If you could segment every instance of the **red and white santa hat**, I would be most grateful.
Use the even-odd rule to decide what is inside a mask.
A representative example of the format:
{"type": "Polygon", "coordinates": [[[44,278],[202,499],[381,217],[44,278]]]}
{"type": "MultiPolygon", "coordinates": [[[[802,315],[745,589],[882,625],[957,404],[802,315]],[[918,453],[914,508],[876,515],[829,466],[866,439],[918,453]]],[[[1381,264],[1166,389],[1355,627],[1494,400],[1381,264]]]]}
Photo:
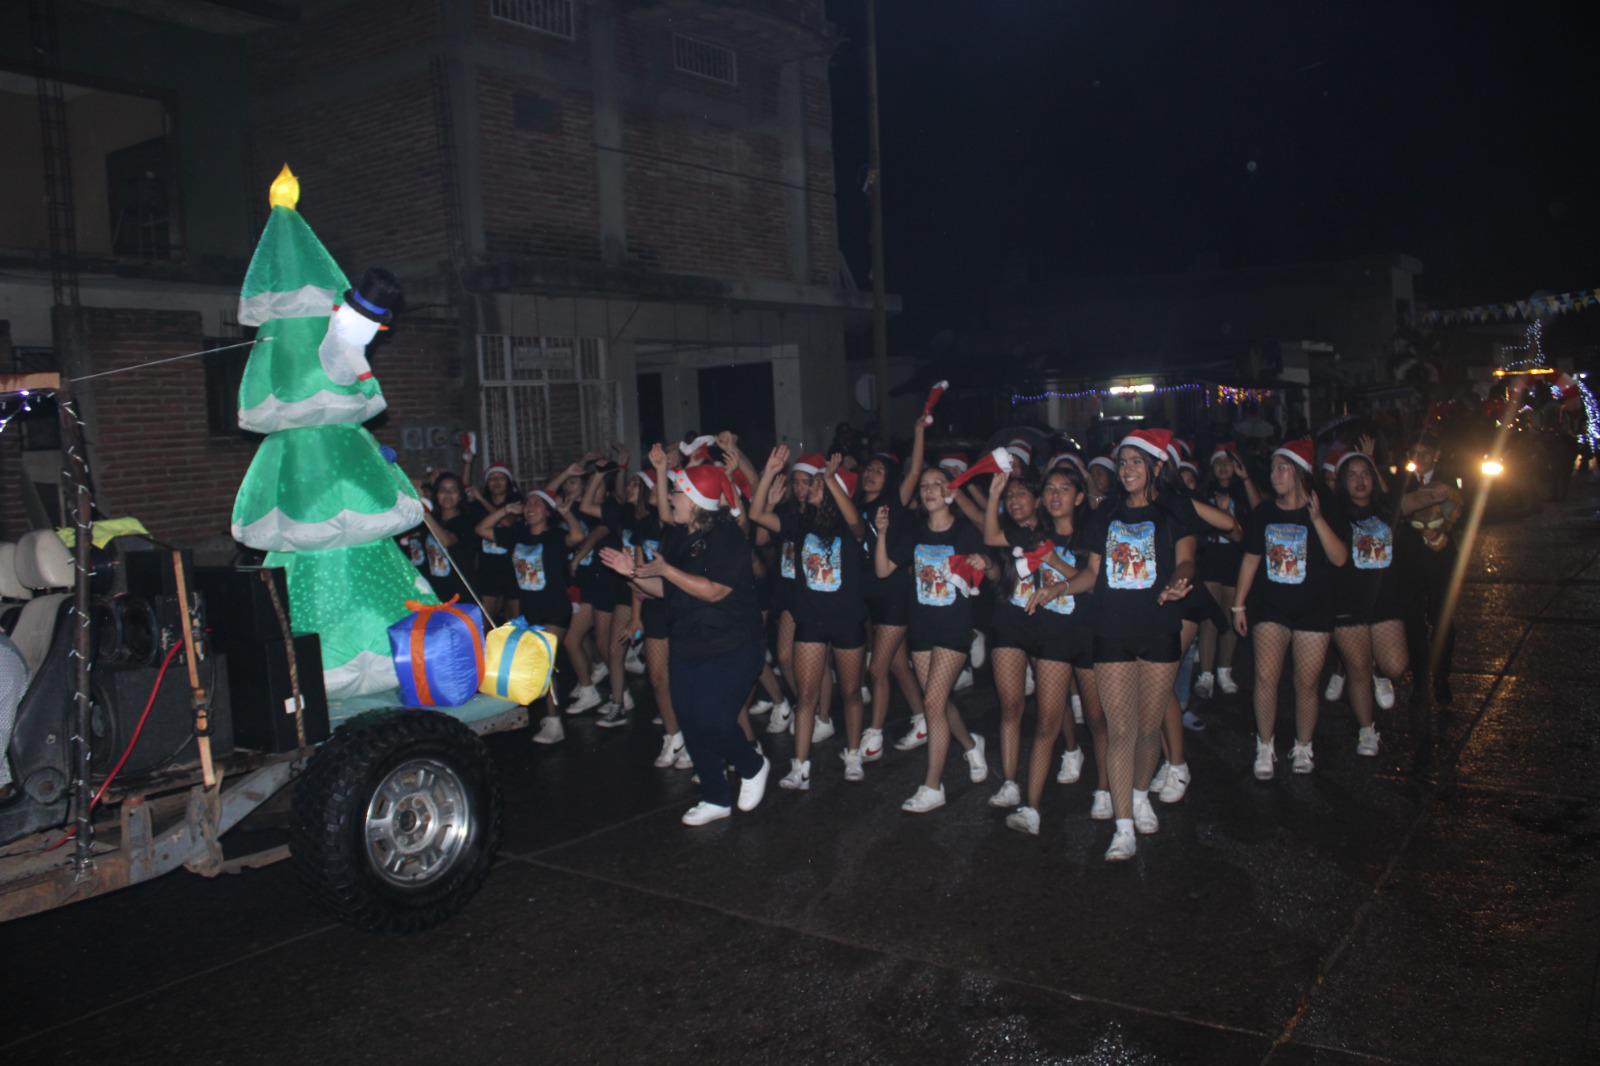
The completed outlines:
{"type": "Polygon", "coordinates": [[[1015,473],[1026,460],[1020,460],[1014,451],[1007,447],[991,450],[954,478],[950,486],[953,491],[967,482],[977,477],[1003,472],[1009,474],[1015,473]]]}
{"type": "Polygon", "coordinates": [[[939,458],[937,465],[940,469],[944,470],[948,477],[953,478],[963,473],[968,469],[970,462],[965,454],[957,452],[950,452],[943,455],[939,458]]]}
{"type": "Polygon", "coordinates": [[[1097,456],[1089,460],[1088,465],[1089,468],[1101,467],[1105,469],[1114,477],[1117,472],[1117,467],[1115,461],[1107,456],[1097,456]]]}
{"type": "Polygon", "coordinates": [[[1194,455],[1194,447],[1192,442],[1184,438],[1174,437],[1172,442],[1179,450],[1183,458],[1192,460],[1194,455]]]}
{"type": "Polygon", "coordinates": [[[1053,551],[1055,546],[1053,541],[1046,539],[1032,549],[1026,551],[1019,546],[1013,548],[1013,554],[1015,558],[1015,567],[1019,576],[1025,579],[1032,576],[1044,563],[1045,558],[1053,551]]]}
{"type": "Polygon", "coordinates": [[[686,463],[704,463],[710,461],[709,448],[717,442],[714,435],[701,435],[681,445],[680,451],[686,463]]]}
{"type": "Polygon", "coordinates": [[[1029,465],[1032,460],[1032,445],[1026,440],[1022,438],[1013,438],[1004,448],[1018,459],[1023,466],[1029,465]]]}
{"type": "Polygon", "coordinates": [[[842,467],[834,472],[834,479],[847,497],[853,497],[859,481],[859,474],[854,471],[847,470],[842,467]]]}
{"type": "Polygon", "coordinates": [[[1340,444],[1334,444],[1328,448],[1324,454],[1321,464],[1321,469],[1328,473],[1336,473],[1343,458],[1349,453],[1349,449],[1340,444]]]}
{"type": "Polygon", "coordinates": [[[646,469],[642,469],[636,472],[634,476],[642,480],[647,490],[653,493],[656,483],[653,471],[646,469]]]}
{"type": "Polygon", "coordinates": [[[1124,447],[1133,447],[1144,452],[1158,461],[1176,461],[1176,456],[1171,450],[1172,433],[1169,429],[1135,429],[1122,439],[1118,446],[1119,450],[1124,447]]]}
{"type": "Polygon", "coordinates": [[[791,470],[801,472],[813,476],[821,475],[826,466],[827,460],[821,453],[807,453],[797,458],[791,465],[791,470]]]}
{"type": "Polygon", "coordinates": [[[1219,458],[1230,460],[1239,458],[1240,454],[1238,444],[1233,441],[1221,441],[1215,445],[1209,459],[1210,463],[1214,464],[1219,458]]]}
{"type": "Polygon", "coordinates": [[[1342,452],[1338,457],[1335,464],[1334,471],[1337,475],[1344,465],[1354,459],[1362,459],[1367,461],[1372,467],[1375,472],[1377,468],[1375,461],[1371,455],[1357,449],[1350,449],[1342,452]]]}
{"type": "Polygon", "coordinates": [[[699,508],[710,511],[716,511],[726,506],[733,517],[739,517],[742,513],[738,505],[737,491],[728,476],[721,468],[711,464],[703,464],[698,466],[673,471],[671,476],[675,487],[688,496],[699,508]]]}
{"type": "Polygon", "coordinates": [[[949,567],[951,582],[964,596],[971,597],[979,593],[984,572],[975,567],[968,556],[958,554],[950,558],[949,567]]]}
{"type": "Polygon", "coordinates": [[[1075,467],[1082,478],[1086,481],[1088,480],[1088,469],[1080,455],[1072,452],[1062,452],[1052,457],[1046,467],[1047,474],[1058,466],[1071,465],[1075,467]]]}
{"type": "Polygon", "coordinates": [[[1178,460],[1177,466],[1179,470],[1187,470],[1199,477],[1200,473],[1198,466],[1194,463],[1185,458],[1178,460]]]}
{"type": "Polygon", "coordinates": [[[503,463],[496,462],[489,465],[485,470],[483,475],[485,482],[492,476],[497,473],[506,477],[508,481],[514,482],[515,479],[509,466],[503,463]]]}
{"type": "Polygon", "coordinates": [[[1273,452],[1273,456],[1282,456],[1308,474],[1313,472],[1315,465],[1315,444],[1309,437],[1295,440],[1286,441],[1273,452]]]}
{"type": "Polygon", "coordinates": [[[883,462],[888,466],[893,467],[898,467],[902,461],[900,457],[896,453],[885,450],[874,453],[873,458],[883,462]]]}
{"type": "Polygon", "coordinates": [[[556,514],[560,511],[560,507],[556,499],[543,489],[536,489],[530,493],[531,496],[544,502],[552,514],[556,514]]]}

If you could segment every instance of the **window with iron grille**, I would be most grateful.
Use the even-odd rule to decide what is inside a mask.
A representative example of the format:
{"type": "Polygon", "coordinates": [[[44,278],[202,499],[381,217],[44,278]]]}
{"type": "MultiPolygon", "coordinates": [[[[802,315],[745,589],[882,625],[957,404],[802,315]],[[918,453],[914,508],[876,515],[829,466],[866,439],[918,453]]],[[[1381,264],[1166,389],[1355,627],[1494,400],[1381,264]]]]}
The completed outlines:
{"type": "Polygon", "coordinates": [[[491,15],[496,18],[569,40],[575,39],[575,25],[574,0],[491,0],[491,15]]]}
{"type": "Polygon", "coordinates": [[[737,85],[736,53],[731,49],[695,38],[675,33],[673,40],[674,56],[674,66],[679,71],[731,85],[737,85]]]}
{"type": "Polygon", "coordinates": [[[549,477],[560,466],[585,451],[609,449],[618,439],[620,400],[619,385],[608,377],[605,343],[597,338],[561,338],[481,334],[478,338],[481,431],[484,456],[495,462],[505,462],[521,480],[549,477]]]}

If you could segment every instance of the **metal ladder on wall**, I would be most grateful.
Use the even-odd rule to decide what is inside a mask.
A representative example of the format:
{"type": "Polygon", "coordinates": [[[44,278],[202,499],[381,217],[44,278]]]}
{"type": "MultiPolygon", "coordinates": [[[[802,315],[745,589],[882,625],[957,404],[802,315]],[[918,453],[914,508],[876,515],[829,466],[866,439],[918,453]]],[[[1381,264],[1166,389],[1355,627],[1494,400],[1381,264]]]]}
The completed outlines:
{"type": "Polygon", "coordinates": [[[37,63],[36,92],[39,109],[53,296],[55,305],[78,306],[79,287],[73,182],[63,86],[60,76],[60,43],[54,3],[50,0],[28,0],[32,50],[37,63]]]}

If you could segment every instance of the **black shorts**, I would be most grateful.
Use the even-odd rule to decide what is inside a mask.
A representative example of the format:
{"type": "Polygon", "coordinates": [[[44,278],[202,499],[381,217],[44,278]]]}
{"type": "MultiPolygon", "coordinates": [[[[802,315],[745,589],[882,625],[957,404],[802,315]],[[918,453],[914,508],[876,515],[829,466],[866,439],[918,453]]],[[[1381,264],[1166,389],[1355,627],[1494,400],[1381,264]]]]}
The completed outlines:
{"type": "Polygon", "coordinates": [[[1335,615],[1333,620],[1335,628],[1348,627],[1363,627],[1389,621],[1404,622],[1404,615],[1397,609],[1369,609],[1367,610],[1343,611],[1335,615]]]}
{"type": "Polygon", "coordinates": [[[840,650],[853,650],[865,647],[865,618],[858,614],[852,617],[841,618],[805,619],[796,618],[795,635],[795,643],[829,644],[840,650]]]}
{"type": "Polygon", "coordinates": [[[1037,655],[1043,639],[1042,620],[1036,616],[1029,616],[1021,609],[1008,601],[996,605],[993,612],[989,637],[989,647],[993,649],[1012,648],[1020,650],[1031,656],[1037,655]]]}
{"type": "Polygon", "coordinates": [[[781,575],[772,579],[768,610],[776,615],[791,610],[794,597],[794,579],[784,579],[781,575]]]}
{"type": "Polygon", "coordinates": [[[1308,632],[1331,633],[1334,625],[1334,616],[1331,609],[1316,610],[1293,615],[1262,605],[1248,605],[1246,614],[1248,623],[1252,629],[1260,625],[1270,623],[1280,625],[1294,632],[1308,632]]]}
{"type": "Polygon", "coordinates": [[[519,591],[510,551],[503,553],[484,553],[480,558],[475,576],[479,591],[482,595],[495,596],[516,596],[519,591]]]}
{"type": "Polygon", "coordinates": [[[1179,632],[1155,632],[1129,638],[1096,636],[1093,641],[1093,657],[1095,665],[1141,661],[1153,663],[1178,663],[1181,659],[1181,638],[1179,632]]]}
{"type": "Polygon", "coordinates": [[[1183,620],[1198,623],[1209,621],[1220,628],[1228,626],[1230,622],[1228,615],[1222,610],[1203,583],[1191,583],[1190,592],[1179,603],[1183,620]]]}
{"type": "Polygon", "coordinates": [[[572,612],[566,601],[561,601],[559,605],[544,598],[538,604],[524,603],[521,613],[523,618],[530,625],[565,630],[572,625],[572,612]]]}
{"type": "Polygon", "coordinates": [[[1237,545],[1227,545],[1207,544],[1199,550],[1197,564],[1197,577],[1200,582],[1220,584],[1225,587],[1234,587],[1242,557],[1242,549],[1237,545]]]}
{"type": "Polygon", "coordinates": [[[619,575],[596,563],[589,567],[578,568],[576,579],[583,603],[600,612],[611,613],[622,600],[622,580],[619,575]]]}
{"type": "Polygon", "coordinates": [[[669,610],[665,601],[657,598],[643,600],[641,607],[642,618],[638,620],[646,639],[669,640],[671,623],[669,610]]]}
{"type": "Polygon", "coordinates": [[[755,583],[757,607],[764,616],[771,611],[774,598],[774,581],[768,578],[760,578],[755,583]]]}
{"type": "Polygon", "coordinates": [[[904,627],[909,623],[909,606],[908,597],[903,590],[889,588],[881,595],[868,595],[865,600],[868,616],[873,625],[904,627]]]}
{"type": "Polygon", "coordinates": [[[1041,631],[1042,635],[1036,656],[1040,660],[1065,663],[1079,670],[1092,670],[1095,663],[1095,644],[1092,630],[1086,625],[1075,623],[1059,623],[1046,619],[1041,631]]]}

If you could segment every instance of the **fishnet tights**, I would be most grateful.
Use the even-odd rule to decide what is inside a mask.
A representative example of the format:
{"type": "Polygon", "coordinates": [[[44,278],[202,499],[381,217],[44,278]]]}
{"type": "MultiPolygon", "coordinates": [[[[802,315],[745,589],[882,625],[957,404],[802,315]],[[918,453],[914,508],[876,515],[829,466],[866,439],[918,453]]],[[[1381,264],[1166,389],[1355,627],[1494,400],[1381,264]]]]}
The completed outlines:
{"type": "Polygon", "coordinates": [[[911,653],[912,662],[923,691],[928,738],[928,771],[924,783],[930,788],[939,789],[952,735],[964,750],[972,749],[974,742],[955,705],[950,702],[950,692],[967,659],[966,652],[943,648],[911,653]]]}
{"type": "MultiPolygon", "coordinates": [[[[799,684],[796,679],[795,642],[796,623],[792,612],[785,611],[780,614],[777,629],[777,656],[784,680],[796,705],[800,702],[799,684]]],[[[823,686],[816,709],[817,713],[822,719],[831,721],[832,686],[823,686]]]]}
{"type": "Polygon", "coordinates": [[[1409,667],[1404,621],[1390,620],[1369,625],[1341,626],[1335,628],[1334,638],[1346,665],[1347,675],[1345,694],[1360,726],[1371,726],[1374,720],[1374,698],[1372,683],[1374,660],[1390,680],[1399,680],[1409,667]]]}
{"type": "Polygon", "coordinates": [[[883,730],[890,708],[890,694],[889,681],[892,674],[913,716],[924,713],[921,692],[912,671],[905,641],[906,626],[875,625],[871,627],[872,648],[869,672],[873,703],[872,728],[883,730]]]}
{"type": "MultiPolygon", "coordinates": [[[[1210,619],[1202,623],[1199,668],[1202,673],[1214,672],[1215,668],[1231,668],[1238,638],[1236,632],[1230,627],[1226,628],[1219,634],[1216,624],[1210,619]]],[[[1206,588],[1225,615],[1231,618],[1230,610],[1234,603],[1235,591],[1234,587],[1208,581],[1206,588]]]]}
{"type": "MultiPolygon", "coordinates": [[[[1163,721],[1162,736],[1162,748],[1169,762],[1175,765],[1183,765],[1185,761],[1184,733],[1182,723],[1182,710],[1175,691],[1170,691],[1163,721]]],[[[1179,665],[1195,640],[1200,628],[1199,623],[1186,619],[1181,622],[1179,654],[1179,665]]],[[[1155,773],[1156,766],[1151,766],[1151,776],[1155,773]]]]}
{"type": "Polygon", "coordinates": [[[1132,818],[1132,793],[1135,781],[1148,782],[1153,775],[1160,757],[1160,731],[1178,668],[1178,663],[1140,662],[1098,663],[1095,672],[1107,724],[1107,768],[1114,815],[1118,819],[1132,818]]]}
{"type": "Polygon", "coordinates": [[[1094,669],[1076,671],[1073,679],[1080,696],[1085,722],[1089,729],[1096,770],[1096,791],[1109,791],[1108,767],[1108,737],[1106,720],[1094,669]]]}
{"type": "Polygon", "coordinates": [[[681,731],[671,700],[668,670],[670,647],[669,639],[646,638],[644,642],[644,657],[657,711],[662,719],[664,731],[668,734],[676,734],[681,731]]]}
{"type": "Polygon", "coordinates": [[[595,624],[595,611],[585,603],[572,615],[572,624],[566,631],[561,643],[577,676],[576,685],[580,687],[590,685],[591,661],[585,646],[585,641],[595,624]]]}
{"type": "Polygon", "coordinates": [[[846,649],[833,649],[834,674],[827,671],[830,644],[796,642],[794,651],[799,697],[795,727],[795,757],[803,762],[810,758],[811,739],[817,708],[823,691],[831,688],[835,676],[842,694],[846,718],[846,730],[850,751],[859,749],[865,707],[860,697],[861,677],[865,654],[864,648],[846,649]]]}
{"type": "Polygon", "coordinates": [[[1030,753],[1027,783],[1027,804],[1035,810],[1039,809],[1045,784],[1050,775],[1054,743],[1058,733],[1065,731],[1067,750],[1075,750],[1077,746],[1073,720],[1067,709],[1073,671],[1069,664],[1051,660],[1034,660],[1037,709],[1036,730],[1030,753]]]}
{"type": "Polygon", "coordinates": [[[1019,763],[1021,724],[1025,709],[1025,677],[1029,658],[1020,648],[1004,647],[991,649],[990,656],[993,678],[1000,705],[1000,748],[1002,773],[1004,781],[1016,781],[1019,763]]]}
{"type": "Polygon", "coordinates": [[[1318,683],[1331,641],[1331,634],[1311,631],[1293,631],[1277,622],[1254,625],[1250,630],[1255,646],[1255,712],[1258,736],[1261,740],[1270,742],[1274,737],[1277,712],[1277,698],[1286,652],[1293,648],[1293,677],[1296,738],[1301,743],[1311,743],[1319,711],[1318,683]]]}

